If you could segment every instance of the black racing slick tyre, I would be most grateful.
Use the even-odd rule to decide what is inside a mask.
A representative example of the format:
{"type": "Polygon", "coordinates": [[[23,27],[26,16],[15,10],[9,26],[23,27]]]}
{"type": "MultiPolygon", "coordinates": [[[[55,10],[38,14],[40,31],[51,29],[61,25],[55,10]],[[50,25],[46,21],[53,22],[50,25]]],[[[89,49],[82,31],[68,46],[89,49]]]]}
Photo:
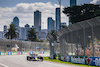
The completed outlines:
{"type": "Polygon", "coordinates": [[[31,59],[31,57],[27,56],[27,60],[30,61],[31,59]]]}
{"type": "Polygon", "coordinates": [[[40,57],[41,61],[43,61],[43,57],[40,57]]]}

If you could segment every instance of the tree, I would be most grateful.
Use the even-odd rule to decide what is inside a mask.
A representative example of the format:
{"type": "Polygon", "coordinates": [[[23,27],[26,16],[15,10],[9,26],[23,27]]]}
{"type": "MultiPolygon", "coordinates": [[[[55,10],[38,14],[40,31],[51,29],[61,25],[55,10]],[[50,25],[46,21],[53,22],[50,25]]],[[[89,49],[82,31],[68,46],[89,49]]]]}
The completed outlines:
{"type": "Polygon", "coordinates": [[[64,14],[70,17],[70,21],[72,24],[82,21],[93,18],[99,16],[100,16],[100,5],[86,4],[79,6],[65,7],[63,11],[64,14]]]}
{"type": "Polygon", "coordinates": [[[53,36],[54,41],[57,41],[57,36],[55,30],[51,30],[50,34],[53,36]]]}
{"type": "Polygon", "coordinates": [[[28,30],[28,34],[27,37],[28,35],[28,40],[33,41],[37,41],[37,35],[35,34],[39,33],[35,31],[35,28],[30,28],[32,29],[28,30]]]}
{"type": "Polygon", "coordinates": [[[17,31],[18,31],[14,24],[10,24],[10,26],[7,33],[4,35],[7,39],[11,39],[11,40],[15,38],[15,39],[18,38],[19,34],[17,31]]]}

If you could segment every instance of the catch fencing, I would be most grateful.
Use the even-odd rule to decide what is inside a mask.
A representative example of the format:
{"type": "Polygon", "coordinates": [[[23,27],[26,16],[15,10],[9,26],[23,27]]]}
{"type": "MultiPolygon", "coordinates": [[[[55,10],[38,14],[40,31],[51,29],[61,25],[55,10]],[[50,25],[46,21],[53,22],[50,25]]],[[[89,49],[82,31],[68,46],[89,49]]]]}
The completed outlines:
{"type": "Polygon", "coordinates": [[[57,32],[58,36],[59,36],[60,44],[60,54],[63,55],[67,55],[82,56],[87,56],[100,57],[100,17],[96,17],[96,18],[88,20],[87,20],[80,22],[70,25],[69,26],[62,29],[57,32]]]}
{"type": "Polygon", "coordinates": [[[58,44],[55,45],[55,41],[54,43],[52,35],[49,34],[47,38],[49,40],[50,44],[50,58],[53,59],[57,59],[57,56],[54,56],[58,54],[56,53],[60,51],[59,55],[60,54],[58,57],[58,59],[66,62],[78,63],[79,64],[84,64],[96,66],[100,66],[100,17],[96,17],[96,18],[91,19],[79,22],[68,26],[63,28],[64,29],[60,29],[57,33],[58,36],[56,37],[58,38],[57,43],[59,40],[59,45],[58,43],[59,48],[58,49],[56,45],[58,44]],[[60,50],[59,49],[60,47],[60,50]]]}
{"type": "Polygon", "coordinates": [[[12,40],[4,39],[0,39],[0,52],[9,52],[10,51],[11,52],[16,51],[14,52],[21,51],[49,51],[49,43],[47,42],[38,42],[24,41],[20,41],[12,40]]]}

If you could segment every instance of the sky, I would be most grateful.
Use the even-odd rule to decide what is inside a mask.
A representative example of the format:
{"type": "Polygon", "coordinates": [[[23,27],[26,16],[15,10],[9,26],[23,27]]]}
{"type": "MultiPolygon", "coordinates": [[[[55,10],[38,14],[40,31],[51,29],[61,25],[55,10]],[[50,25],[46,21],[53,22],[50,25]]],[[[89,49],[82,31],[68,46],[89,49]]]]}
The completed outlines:
{"type": "MultiPolygon", "coordinates": [[[[55,21],[55,8],[59,7],[59,3],[58,0],[0,0],[0,31],[3,31],[3,26],[5,25],[9,26],[9,25],[13,20],[13,19],[16,15],[19,19],[19,25],[20,27],[24,27],[25,24],[29,24],[30,26],[34,25],[34,18],[33,20],[34,16],[34,11],[38,10],[42,12],[42,18],[41,16],[42,20],[41,25],[42,25],[42,29],[47,29],[47,18],[50,17],[52,17],[55,21]]],[[[100,4],[100,0],[77,0],[77,5],[81,5],[85,3],[86,4],[92,3],[93,4],[100,4]]],[[[71,0],[61,0],[62,9],[62,11],[64,7],[68,7],[70,4],[69,5],[70,1],[71,0]]],[[[62,13],[61,14],[61,22],[66,22],[68,25],[68,17],[62,13]]]]}

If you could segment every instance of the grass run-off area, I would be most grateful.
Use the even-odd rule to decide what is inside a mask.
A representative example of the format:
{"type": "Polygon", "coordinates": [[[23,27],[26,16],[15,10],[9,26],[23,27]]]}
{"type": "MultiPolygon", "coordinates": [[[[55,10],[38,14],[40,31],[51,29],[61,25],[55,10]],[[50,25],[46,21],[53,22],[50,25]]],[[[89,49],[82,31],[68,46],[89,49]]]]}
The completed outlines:
{"type": "Polygon", "coordinates": [[[85,67],[99,67],[97,66],[90,66],[82,64],[77,64],[69,62],[66,62],[55,59],[49,59],[49,57],[44,57],[44,60],[49,61],[60,63],[73,65],[85,67]]]}

